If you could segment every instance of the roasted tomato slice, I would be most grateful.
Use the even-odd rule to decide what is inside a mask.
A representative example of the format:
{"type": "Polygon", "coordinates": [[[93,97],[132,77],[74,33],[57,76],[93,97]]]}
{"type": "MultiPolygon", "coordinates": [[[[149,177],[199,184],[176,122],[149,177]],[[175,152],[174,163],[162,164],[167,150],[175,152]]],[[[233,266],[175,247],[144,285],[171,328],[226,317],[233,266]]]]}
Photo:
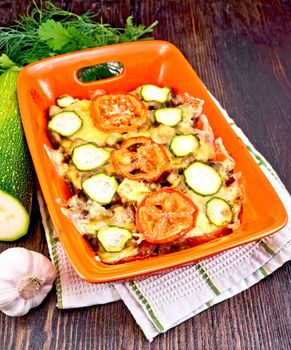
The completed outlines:
{"type": "Polygon", "coordinates": [[[120,148],[111,152],[111,158],[112,164],[116,172],[121,175],[132,180],[143,181],[143,180],[151,182],[159,178],[162,173],[166,170],[170,162],[170,161],[162,145],[154,142],[150,138],[141,136],[128,139],[123,142],[120,148]]]}
{"type": "Polygon", "coordinates": [[[143,126],[148,121],[148,111],[144,103],[136,96],[129,94],[107,94],[98,96],[92,101],[91,112],[96,127],[102,131],[109,132],[121,132],[121,133],[135,130],[143,126]]]}
{"type": "Polygon", "coordinates": [[[195,226],[198,211],[194,203],[187,197],[179,191],[169,188],[164,188],[146,196],[141,202],[137,208],[136,219],[137,228],[144,236],[145,240],[152,243],[164,243],[171,242],[181,237],[195,226]]]}

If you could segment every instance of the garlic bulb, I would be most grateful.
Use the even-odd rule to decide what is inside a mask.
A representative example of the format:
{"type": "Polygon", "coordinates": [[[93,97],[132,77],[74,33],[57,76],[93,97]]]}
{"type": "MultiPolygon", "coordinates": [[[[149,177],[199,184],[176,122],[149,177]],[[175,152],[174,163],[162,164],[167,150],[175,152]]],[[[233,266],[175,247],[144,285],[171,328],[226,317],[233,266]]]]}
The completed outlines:
{"type": "Polygon", "coordinates": [[[10,316],[21,316],[26,314],[30,309],[39,306],[51,289],[56,276],[56,270],[53,264],[46,257],[39,253],[23,248],[9,248],[0,254],[0,310],[10,316]]]}

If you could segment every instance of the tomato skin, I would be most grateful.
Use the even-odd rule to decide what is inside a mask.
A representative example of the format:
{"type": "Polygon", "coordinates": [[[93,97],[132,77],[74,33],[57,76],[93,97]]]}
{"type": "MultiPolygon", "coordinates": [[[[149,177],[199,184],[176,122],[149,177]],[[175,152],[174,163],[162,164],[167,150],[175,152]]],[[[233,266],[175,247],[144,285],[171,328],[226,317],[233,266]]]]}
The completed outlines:
{"type": "Polygon", "coordinates": [[[111,152],[111,162],[116,172],[121,175],[132,180],[140,181],[144,180],[150,182],[157,180],[168,167],[170,161],[164,149],[163,145],[154,142],[148,137],[141,136],[139,137],[134,137],[126,140],[121,144],[120,148],[111,152]]]}
{"type": "Polygon", "coordinates": [[[136,224],[140,233],[142,233],[146,241],[158,244],[166,243],[174,241],[180,238],[195,226],[198,210],[192,200],[179,191],[165,187],[160,190],[147,195],[140,203],[137,209],[136,218],[136,224]]]}
{"type": "Polygon", "coordinates": [[[145,104],[136,96],[128,93],[122,94],[117,93],[115,94],[101,94],[92,100],[91,109],[91,113],[95,126],[100,130],[104,132],[117,132],[122,133],[132,131],[140,128],[148,122],[148,111],[145,104]]]}

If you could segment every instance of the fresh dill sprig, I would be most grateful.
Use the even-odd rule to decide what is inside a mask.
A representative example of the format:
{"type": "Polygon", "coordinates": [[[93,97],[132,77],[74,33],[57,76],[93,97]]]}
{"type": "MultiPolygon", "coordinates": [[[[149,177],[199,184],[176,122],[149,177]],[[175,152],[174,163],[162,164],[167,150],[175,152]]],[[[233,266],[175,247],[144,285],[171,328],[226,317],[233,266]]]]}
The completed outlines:
{"type": "Polygon", "coordinates": [[[33,8],[30,12],[23,16],[11,27],[0,27],[0,71],[6,69],[8,59],[18,65],[22,66],[38,60],[44,58],[56,55],[88,48],[132,41],[153,39],[153,37],[143,37],[153,32],[153,28],[157,25],[157,21],[148,26],[134,24],[132,16],[128,17],[124,28],[115,28],[106,23],[95,21],[93,12],[87,12],[80,15],[61,9],[49,1],[41,2],[39,6],[33,1],[33,8]]]}

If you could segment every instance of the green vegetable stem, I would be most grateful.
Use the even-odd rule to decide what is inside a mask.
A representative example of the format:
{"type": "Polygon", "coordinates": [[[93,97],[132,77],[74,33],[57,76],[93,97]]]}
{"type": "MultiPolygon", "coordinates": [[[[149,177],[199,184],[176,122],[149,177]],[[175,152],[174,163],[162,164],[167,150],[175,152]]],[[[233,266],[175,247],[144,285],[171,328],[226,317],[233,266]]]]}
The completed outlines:
{"type": "Polygon", "coordinates": [[[127,18],[124,28],[115,28],[105,23],[101,19],[98,23],[94,19],[94,14],[90,11],[80,15],[59,8],[49,1],[41,2],[39,6],[33,1],[34,7],[30,14],[24,16],[11,27],[0,27],[0,72],[10,68],[14,65],[22,66],[44,58],[83,49],[106,45],[140,40],[153,39],[153,37],[145,37],[145,35],[152,33],[153,29],[157,24],[157,20],[148,26],[134,24],[132,15],[127,18]]]}

